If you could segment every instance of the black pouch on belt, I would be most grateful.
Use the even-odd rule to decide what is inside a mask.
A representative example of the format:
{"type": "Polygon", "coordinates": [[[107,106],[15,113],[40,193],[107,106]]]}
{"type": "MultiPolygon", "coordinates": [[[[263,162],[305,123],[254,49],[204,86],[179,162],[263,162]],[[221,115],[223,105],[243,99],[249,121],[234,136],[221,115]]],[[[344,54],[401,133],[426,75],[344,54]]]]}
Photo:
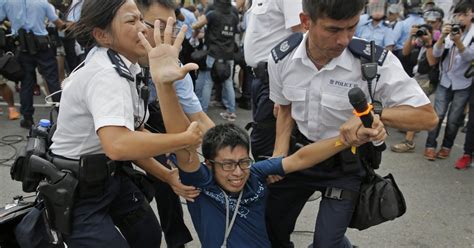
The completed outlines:
{"type": "Polygon", "coordinates": [[[79,197],[84,198],[91,197],[103,194],[106,184],[109,178],[115,171],[112,167],[113,162],[104,154],[93,154],[81,156],[80,160],[79,173],[79,197]]]}
{"type": "Polygon", "coordinates": [[[48,50],[51,46],[51,42],[48,35],[44,35],[46,36],[34,36],[36,37],[37,45],[37,50],[40,51],[44,51],[48,50]]]}

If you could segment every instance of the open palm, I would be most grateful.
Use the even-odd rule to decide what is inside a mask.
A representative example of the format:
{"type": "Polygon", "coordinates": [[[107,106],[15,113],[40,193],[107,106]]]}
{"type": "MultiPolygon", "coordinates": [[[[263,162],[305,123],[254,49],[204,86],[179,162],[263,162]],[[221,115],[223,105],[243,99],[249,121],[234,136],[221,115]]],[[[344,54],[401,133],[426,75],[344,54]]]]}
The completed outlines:
{"type": "MultiPolygon", "coordinates": [[[[178,57],[181,45],[183,41],[187,27],[184,24],[172,45],[172,28],[175,21],[171,16],[167,21],[167,24],[164,32],[163,41],[161,38],[161,32],[159,28],[154,28],[154,38],[156,46],[152,47],[141,32],[138,34],[142,44],[145,48],[148,54],[149,59],[150,71],[154,84],[170,84],[177,80],[184,78],[186,74],[190,71],[198,69],[198,65],[194,63],[189,63],[183,66],[180,66],[178,57]]],[[[159,27],[161,22],[157,19],[155,22],[155,27],[159,27]]]]}

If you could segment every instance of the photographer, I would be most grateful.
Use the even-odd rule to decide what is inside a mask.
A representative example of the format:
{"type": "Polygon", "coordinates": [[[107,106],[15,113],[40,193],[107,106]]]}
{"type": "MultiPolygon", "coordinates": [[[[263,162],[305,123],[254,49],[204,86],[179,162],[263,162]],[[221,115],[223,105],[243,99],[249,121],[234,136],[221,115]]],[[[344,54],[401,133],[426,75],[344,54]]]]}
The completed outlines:
{"type": "Polygon", "coordinates": [[[474,49],[473,38],[474,30],[472,26],[472,21],[473,15],[472,8],[472,4],[470,0],[465,0],[460,2],[455,6],[453,14],[453,22],[450,24],[445,24],[442,29],[442,33],[440,38],[435,44],[433,48],[433,55],[440,60],[440,68],[441,74],[440,83],[437,89],[434,105],[435,110],[439,118],[439,123],[437,127],[428,133],[428,137],[426,142],[424,156],[428,160],[433,161],[437,158],[448,158],[460,125],[460,119],[463,114],[464,108],[469,98],[470,92],[469,88],[472,82],[472,78],[466,78],[464,75],[474,58],[474,49]],[[437,140],[441,126],[446,113],[448,117],[441,148],[436,154],[437,140]]]}
{"type": "MultiPolygon", "coordinates": [[[[425,11],[423,15],[425,22],[425,24],[413,26],[410,32],[410,38],[405,41],[402,52],[404,57],[408,57],[415,66],[413,71],[414,77],[428,96],[434,92],[439,81],[439,73],[438,62],[432,53],[432,45],[440,38],[442,21],[445,13],[440,8],[434,7],[429,10],[425,11]]],[[[391,146],[392,151],[401,153],[408,152],[413,152],[415,148],[414,138],[415,132],[411,131],[407,131],[404,141],[391,146]]]]}

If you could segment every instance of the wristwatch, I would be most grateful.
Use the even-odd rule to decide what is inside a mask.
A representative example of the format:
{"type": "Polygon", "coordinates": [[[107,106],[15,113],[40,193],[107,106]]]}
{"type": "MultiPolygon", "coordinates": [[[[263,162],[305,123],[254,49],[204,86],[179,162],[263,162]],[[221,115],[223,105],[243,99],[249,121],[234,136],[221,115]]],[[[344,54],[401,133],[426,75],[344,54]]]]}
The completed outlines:
{"type": "Polygon", "coordinates": [[[382,116],[383,106],[381,102],[377,101],[373,101],[372,104],[374,113],[378,115],[379,115],[380,119],[382,116]]]}

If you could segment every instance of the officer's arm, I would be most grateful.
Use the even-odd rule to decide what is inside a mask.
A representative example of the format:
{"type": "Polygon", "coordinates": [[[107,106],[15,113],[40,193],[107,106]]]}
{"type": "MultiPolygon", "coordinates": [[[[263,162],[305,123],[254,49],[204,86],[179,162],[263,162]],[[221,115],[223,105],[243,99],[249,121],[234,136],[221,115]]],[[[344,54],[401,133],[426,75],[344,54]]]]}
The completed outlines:
{"type": "Polygon", "coordinates": [[[149,158],[147,159],[137,160],[133,161],[133,163],[157,178],[164,182],[168,183],[172,188],[175,193],[181,196],[190,201],[195,201],[192,199],[199,195],[199,191],[193,186],[187,186],[182,184],[179,179],[178,169],[173,169],[171,170],[167,168],[159,162],[153,158],[149,158]]]}
{"type": "Polygon", "coordinates": [[[280,105],[278,112],[276,124],[276,133],[275,146],[273,156],[284,156],[288,154],[289,147],[291,134],[294,126],[295,125],[294,121],[291,116],[291,104],[289,105],[280,105]]]}
{"type": "Polygon", "coordinates": [[[110,159],[120,161],[137,160],[156,156],[160,154],[164,154],[189,147],[189,145],[194,145],[199,144],[201,140],[199,135],[195,136],[191,130],[185,132],[170,134],[159,134],[136,131],[132,131],[122,126],[105,126],[98,129],[97,133],[99,137],[101,145],[105,153],[110,159]]]}
{"type": "Polygon", "coordinates": [[[427,104],[419,107],[414,107],[406,105],[402,105],[394,107],[389,108],[385,108],[382,113],[381,119],[385,126],[387,126],[403,130],[421,131],[422,130],[431,130],[437,126],[439,119],[434,110],[431,104],[427,104]]]}
{"type": "Polygon", "coordinates": [[[295,153],[290,156],[286,157],[282,160],[282,164],[285,174],[309,168],[327,159],[348,147],[344,145],[335,145],[339,138],[338,136],[333,138],[325,139],[311,144],[303,147],[295,153]]]}

